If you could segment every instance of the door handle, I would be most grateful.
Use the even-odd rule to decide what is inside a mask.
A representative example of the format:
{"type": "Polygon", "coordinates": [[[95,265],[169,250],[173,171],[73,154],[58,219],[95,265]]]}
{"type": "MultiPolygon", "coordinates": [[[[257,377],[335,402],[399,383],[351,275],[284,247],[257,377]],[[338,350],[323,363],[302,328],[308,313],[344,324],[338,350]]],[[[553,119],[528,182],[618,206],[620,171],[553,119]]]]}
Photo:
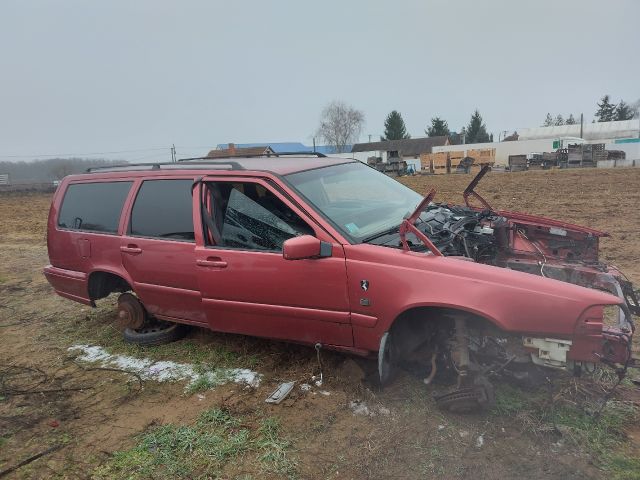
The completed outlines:
{"type": "Polygon", "coordinates": [[[130,254],[135,255],[140,254],[142,253],[142,249],[133,244],[131,245],[125,246],[121,246],[120,249],[121,252],[130,254]]]}
{"type": "Polygon", "coordinates": [[[222,269],[227,267],[227,262],[222,260],[218,257],[210,257],[206,259],[197,259],[196,264],[201,267],[205,267],[222,269]]]}

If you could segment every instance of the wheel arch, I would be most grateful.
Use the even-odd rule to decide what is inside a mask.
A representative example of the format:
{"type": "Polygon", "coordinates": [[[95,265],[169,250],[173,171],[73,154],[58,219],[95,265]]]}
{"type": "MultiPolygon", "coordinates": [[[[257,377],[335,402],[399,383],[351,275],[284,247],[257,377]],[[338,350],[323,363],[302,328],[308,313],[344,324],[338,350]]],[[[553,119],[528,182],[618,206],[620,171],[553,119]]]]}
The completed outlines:
{"type": "Polygon", "coordinates": [[[105,297],[114,292],[124,292],[133,290],[133,283],[129,276],[125,273],[116,271],[109,269],[95,269],[88,274],[87,281],[87,289],[89,298],[93,303],[97,300],[105,297]]]}
{"type": "Polygon", "coordinates": [[[492,316],[456,305],[436,304],[419,304],[409,306],[399,313],[388,326],[383,333],[393,333],[398,340],[405,343],[410,349],[412,345],[417,346],[423,342],[426,336],[432,331],[433,327],[444,320],[462,316],[472,322],[482,323],[490,325],[495,328],[503,330],[499,322],[495,320],[492,316]]]}

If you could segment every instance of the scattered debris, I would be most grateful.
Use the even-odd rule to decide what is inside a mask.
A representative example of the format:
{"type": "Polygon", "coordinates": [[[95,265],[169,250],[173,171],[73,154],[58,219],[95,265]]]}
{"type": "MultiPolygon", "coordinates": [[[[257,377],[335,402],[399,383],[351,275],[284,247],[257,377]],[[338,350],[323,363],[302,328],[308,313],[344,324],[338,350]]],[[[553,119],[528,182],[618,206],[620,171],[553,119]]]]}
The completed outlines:
{"type": "Polygon", "coordinates": [[[372,416],[376,415],[375,414],[369,410],[368,406],[363,402],[356,401],[352,401],[349,405],[355,415],[372,416]]]}
{"type": "Polygon", "coordinates": [[[300,389],[305,392],[307,392],[311,390],[312,388],[310,384],[305,383],[300,385],[300,389]]]}
{"type": "Polygon", "coordinates": [[[476,448],[481,448],[484,444],[484,434],[482,434],[477,438],[476,443],[476,448]]]}
{"type": "Polygon", "coordinates": [[[128,356],[111,354],[100,346],[80,345],[75,345],[67,349],[72,352],[81,352],[77,359],[89,363],[97,363],[104,367],[113,367],[137,374],[144,380],[151,380],[159,382],[168,382],[188,380],[185,390],[198,381],[205,381],[212,387],[230,382],[241,384],[256,388],[260,385],[262,375],[249,369],[224,368],[207,371],[203,373],[198,373],[193,365],[167,361],[155,361],[143,358],[142,359],[128,356]]]}
{"type": "Polygon", "coordinates": [[[354,415],[360,415],[373,417],[379,415],[387,416],[391,414],[391,412],[388,408],[380,406],[378,407],[370,407],[363,401],[356,400],[349,403],[349,405],[354,415]]]}
{"type": "Polygon", "coordinates": [[[295,382],[286,382],[279,385],[277,389],[270,394],[265,400],[266,403],[279,404],[290,394],[294,387],[295,382]]]}
{"type": "Polygon", "coordinates": [[[459,433],[460,437],[463,438],[467,438],[465,437],[469,436],[469,432],[465,430],[461,430],[459,433]]]}

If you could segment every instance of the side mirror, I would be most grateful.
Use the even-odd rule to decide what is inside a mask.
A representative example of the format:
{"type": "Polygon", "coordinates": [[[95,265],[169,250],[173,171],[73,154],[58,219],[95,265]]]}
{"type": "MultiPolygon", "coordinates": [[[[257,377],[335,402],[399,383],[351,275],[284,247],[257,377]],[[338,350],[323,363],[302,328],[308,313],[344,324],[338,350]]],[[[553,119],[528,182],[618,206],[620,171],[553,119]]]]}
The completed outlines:
{"type": "Polygon", "coordinates": [[[332,245],[328,242],[324,242],[313,236],[309,235],[302,235],[302,236],[291,238],[285,241],[283,245],[283,258],[287,260],[293,260],[319,258],[328,257],[332,257],[332,245]]]}

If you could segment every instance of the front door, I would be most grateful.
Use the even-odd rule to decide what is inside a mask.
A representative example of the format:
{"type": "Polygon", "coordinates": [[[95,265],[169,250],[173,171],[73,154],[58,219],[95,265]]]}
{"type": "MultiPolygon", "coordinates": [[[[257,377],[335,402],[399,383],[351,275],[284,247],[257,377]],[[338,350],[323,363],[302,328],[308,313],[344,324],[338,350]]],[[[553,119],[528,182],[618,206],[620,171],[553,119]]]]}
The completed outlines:
{"type": "Polygon", "coordinates": [[[200,201],[205,233],[205,245],[196,248],[196,262],[203,305],[210,327],[214,330],[295,341],[349,346],[353,344],[348,301],[345,257],[342,246],[319,227],[272,185],[263,180],[231,179],[219,179],[203,184],[200,201]],[[305,234],[315,235],[323,241],[332,242],[332,257],[300,260],[284,260],[281,247],[286,239],[305,234]]]}
{"type": "Polygon", "coordinates": [[[159,179],[145,180],[140,186],[131,210],[126,232],[122,239],[120,247],[123,265],[134,281],[133,288],[149,312],[161,318],[185,321],[206,325],[206,318],[202,308],[195,262],[195,241],[192,210],[193,203],[191,193],[193,178],[179,179],[159,179]]]}

